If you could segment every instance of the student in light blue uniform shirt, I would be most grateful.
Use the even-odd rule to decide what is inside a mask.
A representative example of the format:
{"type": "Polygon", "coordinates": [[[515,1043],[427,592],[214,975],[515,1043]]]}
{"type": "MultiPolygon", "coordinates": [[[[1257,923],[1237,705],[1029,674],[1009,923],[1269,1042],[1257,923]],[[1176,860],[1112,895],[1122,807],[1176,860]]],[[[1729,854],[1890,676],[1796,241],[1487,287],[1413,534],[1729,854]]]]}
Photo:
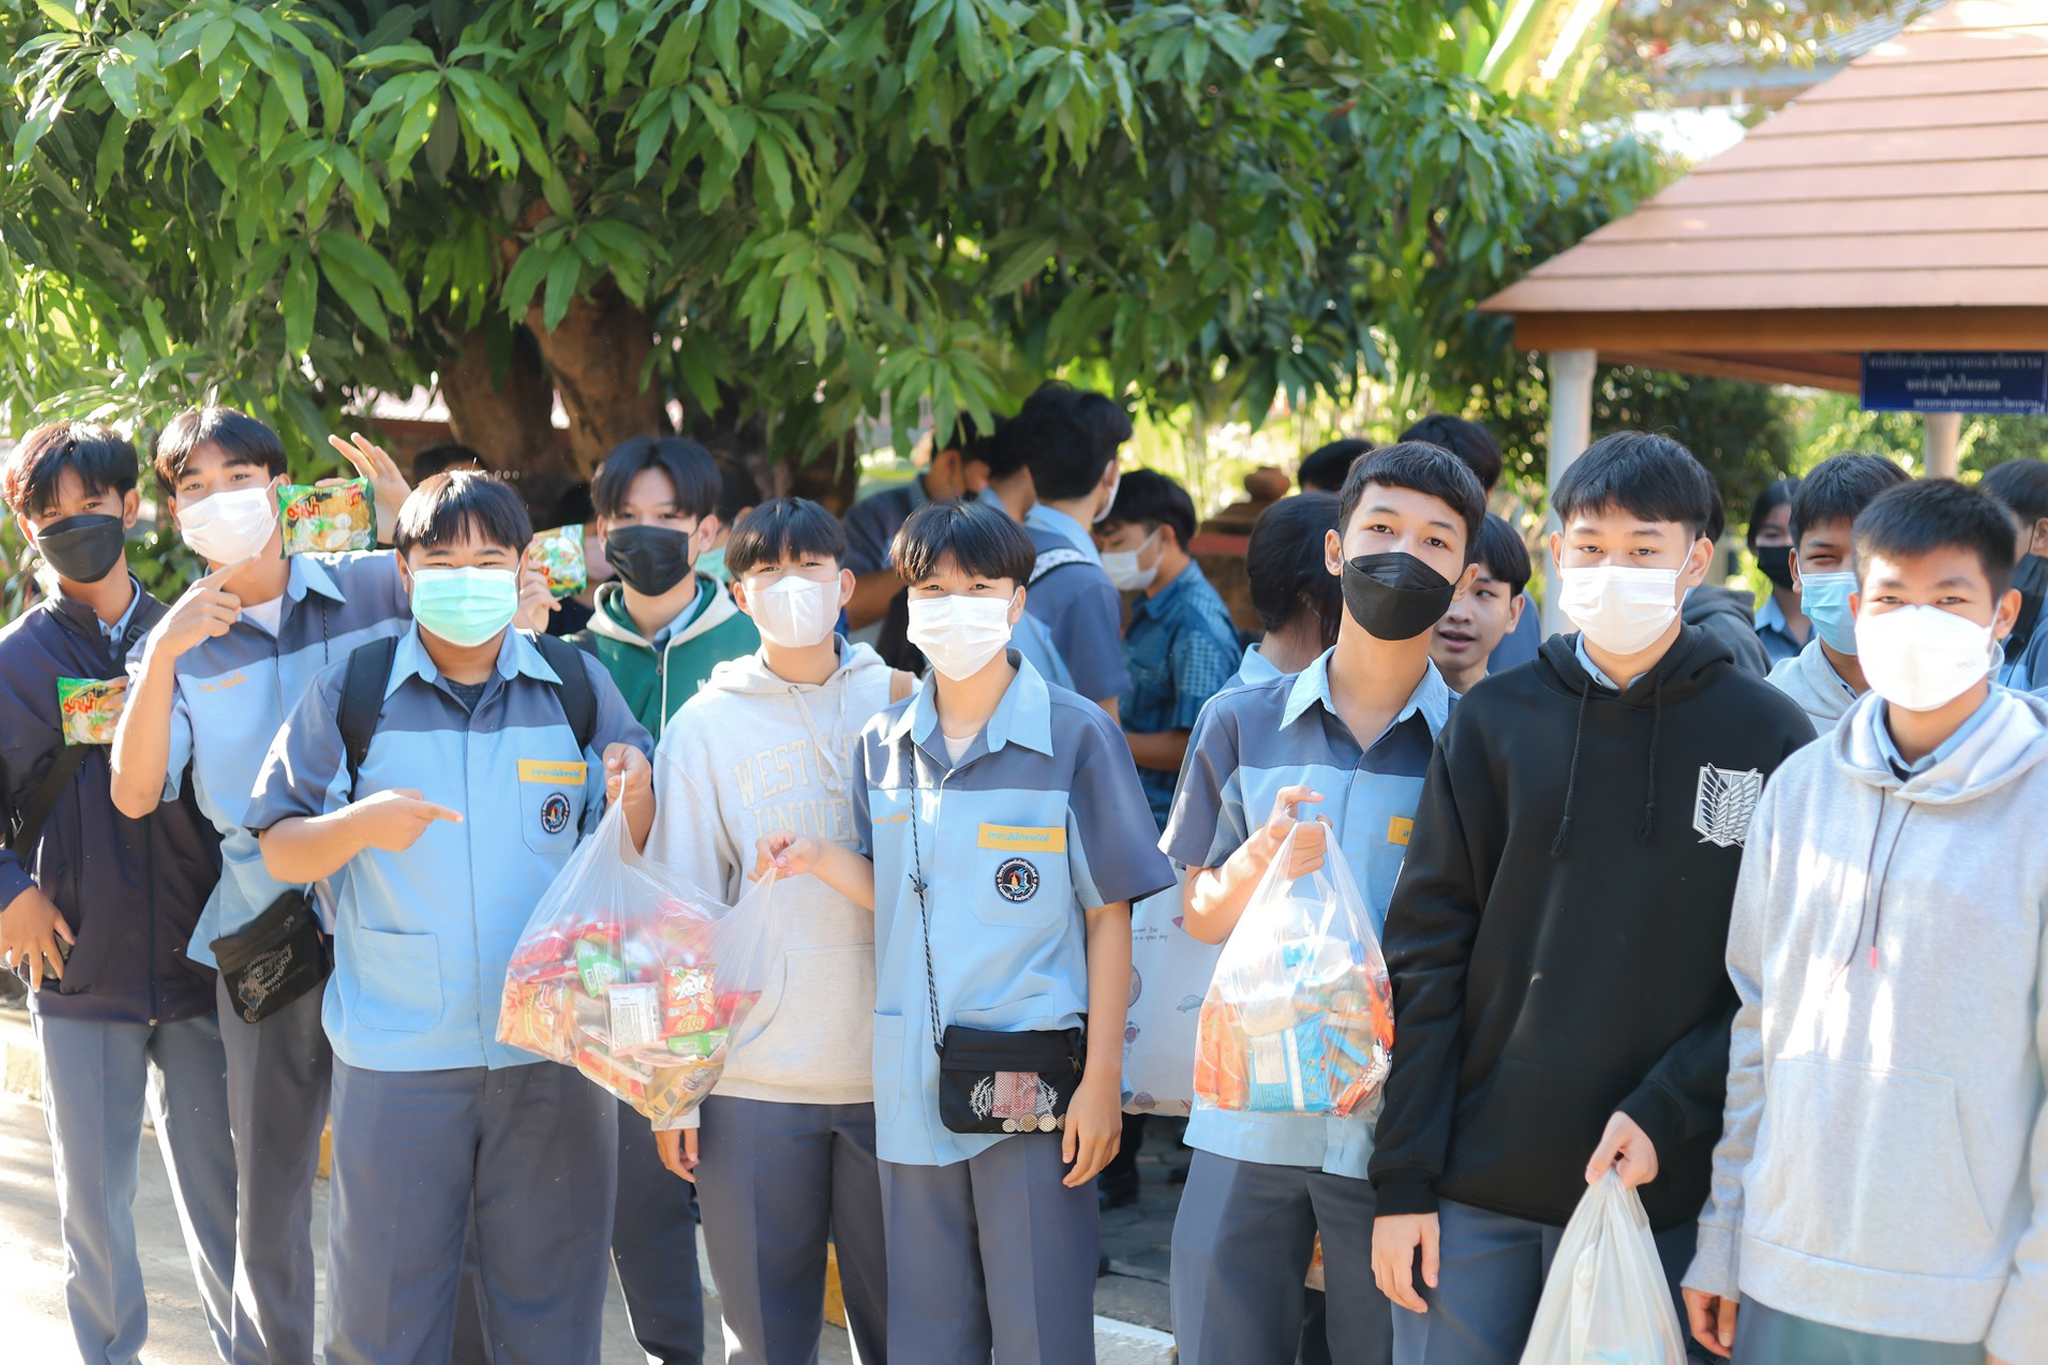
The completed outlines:
{"type": "Polygon", "coordinates": [[[995,440],[1025,453],[1037,500],[1023,518],[1036,557],[1027,578],[1027,610],[1048,628],[1053,646],[1074,677],[1074,689],[1117,716],[1120,698],[1131,687],[1121,648],[1122,602],[1103,565],[1089,528],[1105,515],[1115,496],[1118,479],[1118,446],[1132,435],[1129,417],[1110,398],[1049,381],[1027,399],[1017,415],[1002,427],[995,440]]]}
{"type": "Polygon", "coordinates": [[[877,978],[873,1075],[889,1266],[889,1356],[894,1365],[946,1365],[985,1359],[1065,1365],[1093,1360],[1093,1291],[1098,1252],[1095,1176],[1117,1149],[1124,1017],[1130,978],[1129,903],[1172,883],[1171,869],[1151,846],[1151,822],[1126,744],[1109,718],[1079,695],[1050,687],[1005,643],[1025,601],[1020,582],[1032,558],[1027,537],[1005,516],[979,503],[922,508],[905,523],[891,556],[911,588],[911,633],[936,670],[911,697],[878,715],[860,737],[865,782],[856,786],[855,829],[872,861],[838,845],[780,832],[761,841],[762,866],[816,874],[876,914],[877,978]],[[1060,1134],[952,1132],[940,1117],[938,1040],[951,1025],[1006,1032],[1071,1030],[1087,1024],[1086,1068],[1060,1134]]]}
{"type": "Polygon", "coordinates": [[[649,737],[598,663],[576,655],[595,706],[587,745],[572,731],[563,678],[529,636],[511,629],[530,521],[516,493],[487,474],[465,471],[433,476],[405,503],[395,537],[411,586],[416,626],[396,642],[375,731],[359,770],[352,773],[339,718],[349,665],[324,670],[272,745],[245,818],[272,873],[286,883],[334,879],[336,963],[323,1014],[335,1050],[327,1359],[330,1365],[393,1365],[449,1358],[454,1336],[464,1240],[473,1212],[487,1332],[496,1361],[596,1365],[599,1355],[616,1156],[615,1103],[574,1071],[496,1041],[505,970],[528,917],[608,799],[623,801],[630,837],[643,846],[653,817],[649,737]]]}
{"type": "MultiPolygon", "coordinates": [[[[273,737],[319,670],[406,626],[407,604],[393,555],[360,553],[284,555],[274,490],[286,475],[286,456],[275,434],[263,423],[230,408],[186,410],[166,426],[153,453],[159,486],[186,542],[209,566],[130,657],[127,702],[111,755],[114,800],[123,813],[139,819],[188,790],[221,838],[222,871],[187,947],[191,960],[213,966],[213,941],[244,929],[284,894],[302,889],[271,876],[243,822],[250,790],[273,737]]],[[[331,1053],[320,1027],[321,987],[256,1022],[247,1021],[223,978],[219,984],[219,1022],[228,1070],[228,1105],[237,1169],[237,1251],[231,1328],[233,1365],[303,1362],[312,1358],[315,1274],[311,1232],[313,1184],[328,1101],[331,1053]]],[[[359,437],[335,445],[374,485],[380,514],[388,523],[408,490],[395,464],[385,452],[359,437]]]]}
{"type": "Polygon", "coordinates": [[[1279,500],[1259,517],[1248,540],[1245,565],[1251,600],[1265,633],[1257,643],[1245,646],[1239,668],[1224,690],[1268,681],[1300,671],[1335,644],[1344,610],[1340,581],[1325,567],[1325,539],[1337,526],[1339,499],[1335,493],[1309,492],[1279,500]]]}
{"type": "MultiPolygon", "coordinates": [[[[1325,573],[1340,580],[1345,610],[1336,645],[1301,672],[1220,695],[1204,713],[1193,738],[1162,848],[1187,870],[1185,926],[1205,942],[1226,940],[1298,819],[1291,871],[1300,877],[1320,866],[1330,837],[1342,848],[1377,934],[1400,868],[1436,735],[1447,717],[1453,696],[1429,658],[1431,628],[1458,594],[1469,589],[1484,510],[1484,491],[1469,469],[1438,447],[1408,442],[1374,452],[1353,465],[1341,502],[1338,526],[1324,537],[1325,573]]],[[[1329,1282],[1326,1337],[1331,1358],[1380,1365],[1391,1359],[1390,1305],[1371,1283],[1372,1188],[1366,1180],[1373,1116],[1229,1112],[1198,1103],[1186,1136],[1196,1153],[1173,1233],[1172,1316],[1185,1365],[1288,1365],[1302,1332],[1303,1284],[1315,1237],[1321,1235],[1329,1282]]]]}

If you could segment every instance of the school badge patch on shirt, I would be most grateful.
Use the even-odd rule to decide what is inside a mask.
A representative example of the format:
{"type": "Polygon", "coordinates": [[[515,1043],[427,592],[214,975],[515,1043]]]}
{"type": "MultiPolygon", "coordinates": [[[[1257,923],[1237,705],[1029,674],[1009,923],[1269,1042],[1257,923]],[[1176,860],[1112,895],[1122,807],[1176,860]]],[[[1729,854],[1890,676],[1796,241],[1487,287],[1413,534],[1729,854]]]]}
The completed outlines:
{"type": "Polygon", "coordinates": [[[1702,840],[1724,848],[1742,846],[1763,786],[1763,776],[1759,770],[1735,771],[1721,769],[1712,765],[1701,765],[1693,824],[1702,840]]]}
{"type": "Polygon", "coordinates": [[[1005,900],[1014,903],[1021,903],[1029,900],[1039,888],[1040,874],[1031,862],[1021,857],[1014,857],[1005,860],[1000,864],[995,875],[996,889],[1005,900]]]}

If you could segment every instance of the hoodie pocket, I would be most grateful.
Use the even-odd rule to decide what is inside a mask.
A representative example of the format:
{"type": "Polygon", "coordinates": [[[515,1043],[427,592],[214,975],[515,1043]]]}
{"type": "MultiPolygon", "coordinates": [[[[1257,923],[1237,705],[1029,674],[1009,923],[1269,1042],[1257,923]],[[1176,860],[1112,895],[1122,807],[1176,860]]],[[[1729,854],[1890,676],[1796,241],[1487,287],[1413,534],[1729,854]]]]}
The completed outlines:
{"type": "Polygon", "coordinates": [[[1748,1235],[1803,1254],[1888,1272],[1949,1278],[1973,1272],[1990,1254],[1992,1237],[1967,1161],[1955,1087],[1948,1078],[1930,1073],[1883,1069],[1813,1057],[1775,1060],[1766,1073],[1767,1104],[1755,1158],[1744,1179],[1744,1218],[1748,1235]]]}
{"type": "Polygon", "coordinates": [[[737,1073],[790,1088],[845,1086],[869,1079],[870,1056],[862,1025],[873,1016],[876,991],[874,949],[870,943],[788,950],[774,979],[751,1015],[737,1055],[737,1073]]]}

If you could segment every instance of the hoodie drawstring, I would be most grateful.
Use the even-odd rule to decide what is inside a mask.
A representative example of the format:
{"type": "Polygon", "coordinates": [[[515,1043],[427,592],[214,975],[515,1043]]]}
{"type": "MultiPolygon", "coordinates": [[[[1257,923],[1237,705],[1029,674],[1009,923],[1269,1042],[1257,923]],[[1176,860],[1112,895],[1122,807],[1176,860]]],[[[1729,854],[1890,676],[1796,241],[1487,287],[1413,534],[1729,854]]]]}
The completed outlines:
{"type": "Polygon", "coordinates": [[[1554,858],[1560,857],[1565,849],[1572,820],[1576,778],[1578,769],[1586,708],[1593,684],[1590,676],[1582,677],[1582,686],[1575,728],[1574,741],[1569,768],[1563,815],[1550,848],[1550,855],[1554,858]]]}
{"type": "MultiPolygon", "coordinates": [[[[826,789],[837,795],[846,789],[845,777],[840,768],[838,758],[819,730],[803,695],[804,688],[792,684],[787,691],[796,704],[812,739],[824,773],[826,789]]],[[[840,687],[838,733],[845,733],[846,688],[840,687]]]]}
{"type": "Polygon", "coordinates": [[[1647,762],[1646,797],[1645,813],[1639,832],[1639,842],[1648,843],[1651,839],[1656,810],[1655,785],[1657,773],[1657,753],[1661,727],[1661,694],[1662,672],[1655,679],[1653,687],[1653,717],[1650,747],[1647,762]]]}
{"type": "Polygon", "coordinates": [[[1905,811],[1890,843],[1881,869],[1877,868],[1876,858],[1878,838],[1889,797],[1889,791],[1880,790],[1879,818],[1873,830],[1871,846],[1866,865],[1866,884],[1855,937],[1843,970],[1853,967],[1857,950],[1863,945],[1865,924],[1870,926],[1870,964],[1873,971],[1879,970],[1880,961],[1879,941],[1881,934],[1884,892],[1888,883],[1889,871],[1903,835],[1904,828],[1914,811],[1914,803],[1908,799],[1905,811]],[[1872,872],[1877,872],[1874,898],[1872,891],[1872,872]]]}

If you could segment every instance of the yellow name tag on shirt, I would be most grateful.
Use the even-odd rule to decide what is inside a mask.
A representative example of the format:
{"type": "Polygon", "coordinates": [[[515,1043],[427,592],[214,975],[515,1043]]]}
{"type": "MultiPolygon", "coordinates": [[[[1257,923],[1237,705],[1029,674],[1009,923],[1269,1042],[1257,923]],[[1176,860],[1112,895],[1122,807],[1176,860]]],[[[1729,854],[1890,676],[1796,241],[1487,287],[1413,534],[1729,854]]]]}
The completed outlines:
{"type": "Polygon", "coordinates": [[[1062,853],[1066,852],[1066,831],[1064,827],[1026,827],[997,825],[984,823],[979,826],[978,846],[985,849],[1031,852],[1062,853]]]}
{"type": "Polygon", "coordinates": [[[1390,819],[1387,834],[1387,841],[1391,844],[1405,847],[1409,844],[1414,822],[1411,818],[1395,817],[1390,819]]]}
{"type": "Polygon", "coordinates": [[[552,785],[581,786],[586,782],[588,765],[584,762],[570,762],[523,759],[518,761],[519,781],[527,783],[544,783],[552,785]]]}

